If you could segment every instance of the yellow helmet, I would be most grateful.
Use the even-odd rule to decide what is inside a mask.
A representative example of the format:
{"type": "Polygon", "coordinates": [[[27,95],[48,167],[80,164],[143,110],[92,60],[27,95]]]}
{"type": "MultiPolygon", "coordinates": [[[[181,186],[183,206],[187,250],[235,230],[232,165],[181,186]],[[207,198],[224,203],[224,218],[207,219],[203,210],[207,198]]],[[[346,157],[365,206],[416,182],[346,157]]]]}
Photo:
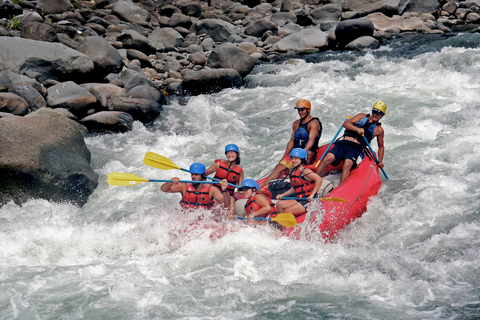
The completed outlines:
{"type": "Polygon", "coordinates": [[[384,102],[378,101],[373,105],[372,109],[375,110],[375,109],[381,111],[384,115],[386,112],[387,106],[384,102]]]}
{"type": "Polygon", "coordinates": [[[297,101],[295,109],[302,108],[306,108],[309,112],[311,109],[311,105],[310,101],[309,101],[305,99],[301,99],[297,101]]]}

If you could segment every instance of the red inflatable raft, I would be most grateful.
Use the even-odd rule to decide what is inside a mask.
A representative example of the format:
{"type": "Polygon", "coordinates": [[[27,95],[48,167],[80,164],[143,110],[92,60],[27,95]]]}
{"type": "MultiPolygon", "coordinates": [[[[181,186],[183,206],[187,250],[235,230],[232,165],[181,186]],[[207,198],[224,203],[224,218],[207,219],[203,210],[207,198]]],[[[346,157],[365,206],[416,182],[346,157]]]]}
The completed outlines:
{"type": "MultiPolygon", "coordinates": [[[[331,166],[327,167],[327,172],[332,173],[322,178],[325,182],[332,181],[331,185],[337,186],[332,190],[325,194],[319,194],[319,197],[337,197],[348,201],[346,202],[322,201],[320,209],[316,205],[314,210],[310,210],[306,213],[296,217],[298,225],[294,228],[290,228],[284,227],[283,231],[285,235],[295,238],[299,238],[303,235],[309,237],[308,233],[311,232],[321,233],[322,238],[326,240],[334,238],[337,233],[357,218],[361,217],[366,210],[367,204],[370,198],[377,194],[382,182],[381,181],[379,171],[374,158],[366,152],[365,157],[356,169],[352,170],[350,175],[342,184],[338,186],[340,173],[343,163],[335,167],[331,166]]],[[[321,146],[317,153],[317,158],[313,164],[316,164],[328,146],[328,145],[321,146]]],[[[268,195],[268,185],[261,189],[268,195]]]]}

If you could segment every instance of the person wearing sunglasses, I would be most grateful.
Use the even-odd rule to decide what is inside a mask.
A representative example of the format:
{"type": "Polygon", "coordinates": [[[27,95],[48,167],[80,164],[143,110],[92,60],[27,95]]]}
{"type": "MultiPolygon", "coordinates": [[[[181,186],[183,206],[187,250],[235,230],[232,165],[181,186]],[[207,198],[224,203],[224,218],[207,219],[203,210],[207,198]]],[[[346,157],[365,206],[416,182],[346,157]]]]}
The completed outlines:
{"type": "Polygon", "coordinates": [[[379,122],[385,114],[387,106],[384,102],[378,101],[373,106],[371,114],[360,113],[349,119],[344,122],[345,133],[342,140],[335,142],[335,146],[328,152],[318,168],[317,172],[321,177],[325,175],[327,167],[331,164],[335,166],[344,161],[340,183],[342,183],[350,174],[352,168],[355,168],[358,156],[361,154],[366,146],[363,135],[369,143],[376,137],[378,146],[378,152],[379,168],[383,168],[384,146],[384,131],[379,122]]]}
{"type": "Polygon", "coordinates": [[[311,104],[309,100],[301,99],[296,102],[295,110],[296,109],[300,118],[300,119],[294,121],[292,127],[292,134],[281,160],[261,185],[260,188],[272,180],[278,179],[281,173],[286,169],[291,170],[293,166],[292,160],[290,157],[290,152],[295,148],[301,148],[306,150],[308,154],[307,164],[310,164],[315,158],[318,145],[322,132],[322,124],[318,117],[314,117],[310,114],[311,110],[311,104]]]}

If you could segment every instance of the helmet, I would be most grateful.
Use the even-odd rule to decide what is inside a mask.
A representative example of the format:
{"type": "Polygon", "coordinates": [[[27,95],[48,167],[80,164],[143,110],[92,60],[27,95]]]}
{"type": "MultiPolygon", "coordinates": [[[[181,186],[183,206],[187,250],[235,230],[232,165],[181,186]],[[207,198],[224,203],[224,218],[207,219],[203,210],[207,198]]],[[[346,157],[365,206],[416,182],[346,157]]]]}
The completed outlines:
{"type": "Polygon", "coordinates": [[[308,132],[304,128],[300,128],[295,132],[294,137],[297,140],[308,140],[309,136],[308,132]]]}
{"type": "Polygon", "coordinates": [[[257,182],[255,180],[251,179],[246,179],[242,181],[240,189],[245,188],[243,187],[252,188],[257,188],[255,189],[259,190],[259,186],[257,182]]]}
{"type": "Polygon", "coordinates": [[[294,109],[302,108],[306,108],[309,112],[311,109],[311,105],[310,101],[309,101],[305,99],[301,99],[297,101],[296,106],[294,109]]]}
{"type": "Polygon", "coordinates": [[[234,144],[228,144],[225,148],[225,154],[229,151],[234,151],[238,153],[238,154],[240,153],[239,150],[238,146],[234,144]]]}
{"type": "Polygon", "coordinates": [[[387,106],[384,102],[378,101],[373,105],[372,109],[376,109],[380,111],[384,114],[386,113],[387,106]]]}
{"type": "Polygon", "coordinates": [[[305,149],[299,148],[295,148],[291,151],[290,156],[291,157],[297,157],[301,159],[305,159],[306,162],[308,157],[307,152],[305,149]]]}
{"type": "Polygon", "coordinates": [[[189,172],[195,174],[206,174],[206,168],[204,164],[200,163],[193,163],[190,167],[189,172]]]}

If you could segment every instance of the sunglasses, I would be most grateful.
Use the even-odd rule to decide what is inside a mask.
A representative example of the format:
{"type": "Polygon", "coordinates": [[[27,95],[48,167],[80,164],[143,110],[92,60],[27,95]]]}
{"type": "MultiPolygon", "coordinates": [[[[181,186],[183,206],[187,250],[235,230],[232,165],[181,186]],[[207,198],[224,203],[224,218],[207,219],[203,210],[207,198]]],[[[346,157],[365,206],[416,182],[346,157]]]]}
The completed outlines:
{"type": "Polygon", "coordinates": [[[307,109],[305,108],[297,108],[296,107],[297,111],[302,112],[307,109]]]}
{"type": "Polygon", "coordinates": [[[372,114],[379,115],[384,115],[384,113],[379,110],[375,109],[373,109],[372,112],[372,114]]]}

